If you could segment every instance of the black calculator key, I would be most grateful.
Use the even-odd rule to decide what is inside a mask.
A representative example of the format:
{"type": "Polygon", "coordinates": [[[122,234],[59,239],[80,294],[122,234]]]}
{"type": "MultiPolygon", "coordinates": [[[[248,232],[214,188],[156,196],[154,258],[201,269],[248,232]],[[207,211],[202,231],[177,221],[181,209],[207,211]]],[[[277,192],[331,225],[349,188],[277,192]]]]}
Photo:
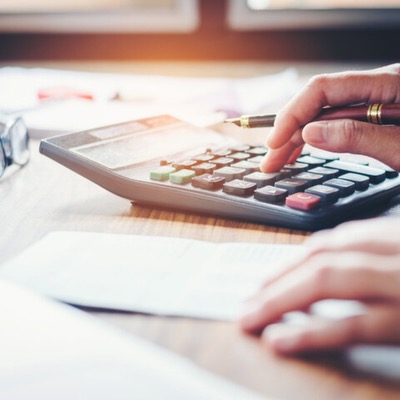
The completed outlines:
{"type": "Polygon", "coordinates": [[[355,164],[337,160],[329,163],[325,164],[325,167],[339,169],[340,171],[356,173],[368,176],[370,179],[371,183],[376,184],[384,181],[386,176],[385,170],[358,164],[355,164]]]}
{"type": "Polygon", "coordinates": [[[323,183],[325,185],[334,187],[340,190],[340,197],[345,197],[350,195],[354,193],[355,189],[355,183],[344,179],[337,178],[333,178],[323,183]]]}
{"type": "Polygon", "coordinates": [[[363,175],[352,173],[347,173],[340,176],[340,180],[341,179],[349,180],[355,184],[355,189],[359,191],[363,191],[368,189],[370,181],[369,177],[363,175]]]}
{"type": "Polygon", "coordinates": [[[334,153],[330,153],[330,152],[317,149],[316,149],[307,155],[311,155],[313,157],[322,159],[328,161],[332,161],[337,160],[339,159],[339,155],[334,153]]]}
{"type": "Polygon", "coordinates": [[[300,179],[306,181],[308,184],[308,186],[311,186],[319,184],[323,182],[323,175],[311,173],[309,172],[303,172],[292,177],[295,179],[300,179]]]}
{"type": "Polygon", "coordinates": [[[225,178],[227,182],[236,179],[242,179],[245,174],[245,169],[230,167],[222,167],[224,168],[217,169],[214,173],[214,175],[221,176],[225,178]]]}
{"type": "Polygon", "coordinates": [[[227,180],[223,177],[218,176],[210,174],[204,174],[204,175],[192,177],[191,184],[195,187],[207,190],[216,190],[221,189],[224,184],[227,180]]]}
{"type": "Polygon", "coordinates": [[[288,194],[287,190],[268,185],[268,186],[263,187],[255,190],[254,194],[254,198],[260,201],[268,203],[276,204],[283,203],[288,194]]]}
{"type": "Polygon", "coordinates": [[[223,190],[225,193],[234,195],[239,196],[248,196],[252,195],[256,188],[256,184],[254,183],[238,179],[234,179],[234,180],[227,182],[223,185],[223,190]]]}
{"type": "Polygon", "coordinates": [[[211,174],[213,173],[217,166],[215,164],[211,163],[204,162],[204,163],[199,164],[192,167],[191,169],[194,171],[195,171],[196,175],[211,174]]]}
{"type": "Polygon", "coordinates": [[[278,180],[281,178],[281,174],[278,172],[269,173],[257,172],[253,172],[253,173],[246,175],[244,178],[245,181],[256,183],[257,187],[260,188],[264,186],[271,185],[272,185],[278,180]]]}
{"type": "Polygon", "coordinates": [[[309,169],[308,172],[317,174],[325,176],[324,177],[324,179],[328,179],[335,178],[339,176],[339,170],[337,169],[322,167],[314,167],[316,168],[309,169]]]}
{"type": "Polygon", "coordinates": [[[340,190],[332,186],[322,185],[317,185],[309,188],[305,190],[305,193],[310,193],[316,195],[320,197],[322,202],[325,203],[333,203],[337,201],[339,199],[340,195],[340,190]]]}
{"type": "Polygon", "coordinates": [[[389,167],[386,166],[382,168],[385,170],[386,176],[386,177],[390,179],[395,178],[399,175],[399,172],[389,167]]]}
{"type": "Polygon", "coordinates": [[[326,160],[324,159],[311,156],[302,156],[297,159],[297,161],[300,163],[308,164],[311,167],[315,167],[324,165],[326,162],[326,160]]]}
{"type": "Polygon", "coordinates": [[[275,184],[276,187],[281,188],[287,190],[289,194],[293,194],[297,192],[301,192],[305,190],[308,186],[307,182],[303,180],[299,179],[289,178],[288,178],[277,181],[275,184]]]}
{"type": "Polygon", "coordinates": [[[291,163],[285,164],[283,168],[281,169],[288,170],[292,173],[290,174],[293,175],[303,172],[307,171],[309,167],[308,164],[295,162],[296,163],[291,163]]]}

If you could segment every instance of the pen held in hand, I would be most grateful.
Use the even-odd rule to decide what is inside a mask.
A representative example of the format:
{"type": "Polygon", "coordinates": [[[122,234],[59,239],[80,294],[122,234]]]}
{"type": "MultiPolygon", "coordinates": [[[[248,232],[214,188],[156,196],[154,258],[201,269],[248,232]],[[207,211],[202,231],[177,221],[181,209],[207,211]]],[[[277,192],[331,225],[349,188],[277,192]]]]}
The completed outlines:
{"type": "MultiPolygon", "coordinates": [[[[364,105],[344,107],[339,107],[323,108],[321,112],[313,121],[331,120],[340,119],[350,119],[382,125],[400,125],[400,104],[372,104],[370,105],[364,105]]],[[[276,115],[274,114],[267,114],[263,115],[246,115],[236,118],[225,119],[225,122],[233,123],[238,126],[244,128],[273,127],[276,115]]]]}

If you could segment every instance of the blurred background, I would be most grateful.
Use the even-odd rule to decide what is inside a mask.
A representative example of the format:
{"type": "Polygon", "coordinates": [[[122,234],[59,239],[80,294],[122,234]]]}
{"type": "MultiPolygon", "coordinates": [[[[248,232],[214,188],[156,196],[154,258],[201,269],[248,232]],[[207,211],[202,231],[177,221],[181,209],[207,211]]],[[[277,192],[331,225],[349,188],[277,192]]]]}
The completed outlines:
{"type": "Polygon", "coordinates": [[[345,61],[390,62],[399,60],[400,16],[400,0],[164,0],[26,0],[1,0],[0,5],[0,61],[86,60],[133,61],[327,61],[345,61]]]}

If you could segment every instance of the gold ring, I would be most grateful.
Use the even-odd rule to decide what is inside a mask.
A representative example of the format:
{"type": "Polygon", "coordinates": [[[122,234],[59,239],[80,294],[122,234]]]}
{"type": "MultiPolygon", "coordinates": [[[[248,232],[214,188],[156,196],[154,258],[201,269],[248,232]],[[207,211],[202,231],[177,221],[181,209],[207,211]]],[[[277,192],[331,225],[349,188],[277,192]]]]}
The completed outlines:
{"type": "Polygon", "coordinates": [[[368,122],[376,124],[382,124],[381,114],[382,104],[373,104],[369,106],[367,113],[367,118],[368,122]]]}

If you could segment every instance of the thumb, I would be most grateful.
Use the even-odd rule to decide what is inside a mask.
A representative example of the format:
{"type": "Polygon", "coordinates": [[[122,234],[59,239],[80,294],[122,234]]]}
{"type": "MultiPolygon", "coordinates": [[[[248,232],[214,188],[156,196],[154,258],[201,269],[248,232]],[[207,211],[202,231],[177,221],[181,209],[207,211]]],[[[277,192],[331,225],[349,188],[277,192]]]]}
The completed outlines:
{"type": "Polygon", "coordinates": [[[342,120],[324,121],[312,122],[305,126],[303,130],[303,140],[307,143],[315,147],[329,151],[342,153],[347,152],[366,155],[377,159],[385,163],[396,170],[400,170],[400,159],[398,155],[400,151],[400,127],[394,126],[383,126],[352,120],[344,119],[342,120]]]}

